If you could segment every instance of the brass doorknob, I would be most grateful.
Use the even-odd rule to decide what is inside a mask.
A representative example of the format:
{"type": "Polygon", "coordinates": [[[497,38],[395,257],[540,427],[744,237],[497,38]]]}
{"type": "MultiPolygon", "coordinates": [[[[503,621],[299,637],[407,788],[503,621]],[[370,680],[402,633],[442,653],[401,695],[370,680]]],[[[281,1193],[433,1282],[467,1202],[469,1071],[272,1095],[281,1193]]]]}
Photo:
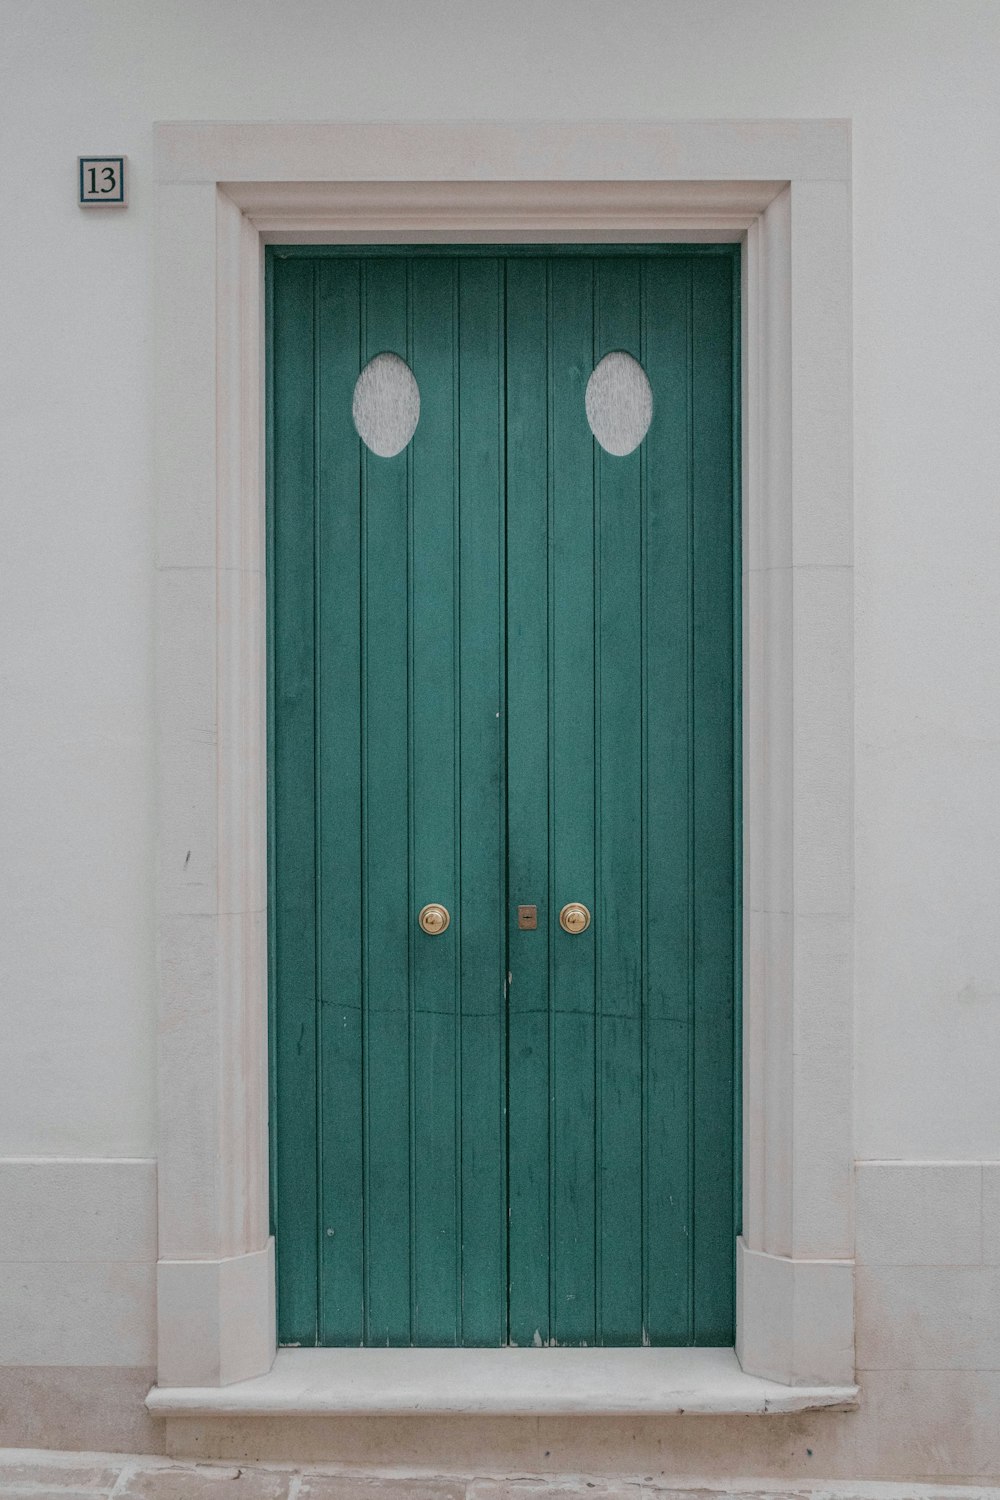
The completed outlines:
{"type": "Polygon", "coordinates": [[[450,924],[450,915],[448,911],[443,905],[433,903],[424,906],[419,913],[418,921],[422,930],[430,935],[438,935],[444,932],[450,924]]]}
{"type": "Polygon", "coordinates": [[[559,919],[561,927],[568,933],[573,935],[581,933],[589,927],[591,919],[591,914],[587,907],[581,903],[567,903],[561,910],[559,919]]]}

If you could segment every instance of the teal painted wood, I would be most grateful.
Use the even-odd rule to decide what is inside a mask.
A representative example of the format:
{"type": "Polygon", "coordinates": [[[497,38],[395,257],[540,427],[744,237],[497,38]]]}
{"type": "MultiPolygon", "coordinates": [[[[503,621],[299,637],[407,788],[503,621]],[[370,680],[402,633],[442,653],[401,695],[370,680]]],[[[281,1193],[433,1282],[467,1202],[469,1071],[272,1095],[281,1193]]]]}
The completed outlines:
{"type": "MultiPolygon", "coordinates": [[[[598,450],[595,480],[597,713],[595,734],[598,757],[595,939],[598,955],[596,1011],[598,1017],[596,1082],[599,1171],[596,1185],[598,1206],[596,1335],[603,1344],[641,1343],[644,1335],[642,1264],[643,1138],[643,873],[642,530],[646,449],[642,446],[621,458],[598,450]]],[[[643,361],[644,261],[600,259],[596,264],[594,364],[613,350],[622,350],[643,361]]]]}
{"type": "Polygon", "coordinates": [[[731,250],[539,249],[309,252],[271,251],[272,882],[271,905],[276,1092],[274,1164],[281,1339],[298,1343],[730,1343],[733,1335],[738,898],[737,532],[735,526],[735,257],[731,250]],[[408,360],[421,388],[421,418],[411,445],[392,460],[367,453],[349,417],[354,381],[366,360],[384,350],[408,360]],[[615,348],[634,354],[651,377],[655,414],[645,442],[624,459],[603,453],[585,421],[584,388],[596,361],[615,348]],[[453,924],[440,938],[420,933],[415,914],[431,899],[449,906],[453,924]],[[595,916],[585,935],[564,934],[557,913],[568,900],[584,900],[595,916]],[[538,905],[537,930],[518,929],[517,904],[538,905]]]}
{"type": "Polygon", "coordinates": [[[362,756],[361,719],[362,670],[360,461],[350,416],[361,341],[361,263],[355,260],[317,263],[316,462],[317,474],[315,637],[321,646],[316,665],[316,819],[319,832],[317,914],[320,961],[320,1090],[317,1172],[321,1200],[318,1230],[320,1343],[341,1343],[360,1339],[364,1307],[363,967],[362,756]]]}
{"type": "Polygon", "coordinates": [[[733,507],[730,437],[732,430],[732,283],[729,269],[722,262],[703,262],[693,269],[691,406],[692,414],[692,594],[693,676],[692,693],[693,785],[691,789],[692,842],[694,854],[693,947],[694,1102],[692,1132],[694,1253],[693,1280],[693,1338],[697,1343],[720,1343],[734,1324],[733,1250],[732,1205],[712,1179],[732,1182],[734,1135],[726,1104],[734,1097],[732,1041],[735,1003],[733,930],[736,892],[733,806],[736,794],[733,761],[733,507]]]}
{"type": "MultiPolygon", "coordinates": [[[[594,264],[589,258],[552,262],[547,336],[550,364],[549,504],[550,690],[549,792],[550,908],[553,918],[549,994],[537,997],[550,1016],[550,1340],[560,1344],[595,1343],[597,1201],[594,1190],[596,1173],[595,926],[574,937],[558,927],[558,912],[573,900],[595,909],[595,566],[594,475],[597,453],[585,415],[585,386],[594,364],[593,336],[594,264]]],[[[511,611],[517,608],[517,580],[508,579],[511,611]]]]}
{"type": "MultiPolygon", "coordinates": [[[[362,753],[364,1006],[363,1010],[365,1181],[365,1343],[407,1346],[411,1341],[411,1250],[415,1230],[411,1194],[411,954],[410,813],[407,714],[409,679],[409,513],[412,449],[388,461],[362,449],[362,753]]],[[[408,262],[398,259],[364,263],[361,365],[382,351],[408,358],[408,262]]]]}
{"type": "Polygon", "coordinates": [[[459,1115],[456,1096],[460,1085],[458,1030],[460,928],[458,902],[460,832],[456,791],[460,773],[458,683],[459,679],[458,582],[455,571],[459,497],[456,345],[459,333],[456,265],[448,260],[433,264],[411,261],[413,366],[421,391],[421,422],[411,450],[414,478],[410,544],[412,553],[410,706],[412,907],[440,901],[454,916],[452,927],[438,938],[417,931],[410,914],[413,1009],[411,1053],[412,1123],[412,1342],[427,1345],[460,1343],[459,1115]]]}
{"type": "Polygon", "coordinates": [[[610,244],[571,244],[557,245],[540,242],[533,244],[467,244],[461,245],[431,244],[403,247],[390,243],[359,245],[338,244],[283,246],[267,253],[276,259],[308,258],[312,260],[363,257],[367,259],[418,255],[422,258],[474,259],[500,257],[507,263],[525,259],[556,260],[567,257],[573,258],[598,256],[605,259],[640,256],[649,260],[664,258],[699,259],[704,257],[724,259],[729,265],[739,265],[739,253],[732,244],[656,244],[632,243],[610,244]]]}
{"type": "Polygon", "coordinates": [[[316,881],[314,638],[312,628],[302,628],[314,609],[315,269],[308,262],[297,262],[275,281],[273,304],[273,356],[281,390],[273,414],[274,509],[273,590],[276,611],[272,701],[274,714],[273,819],[276,832],[272,897],[272,938],[275,948],[279,1002],[275,1030],[275,1066],[278,1080],[274,1143],[282,1238],[283,1273],[280,1279],[278,1319],[285,1340],[313,1344],[317,1333],[317,1232],[319,1180],[316,1157],[317,1088],[316,881]]]}
{"type": "Polygon", "coordinates": [[[460,1156],[461,1342],[468,1345],[498,1345],[507,1339],[506,1160],[506,1015],[504,1003],[506,956],[506,846],[504,767],[504,557],[502,532],[505,485],[504,265],[500,259],[458,261],[459,291],[458,409],[461,421],[457,550],[460,598],[457,616],[460,726],[459,840],[460,1087],[458,1091],[460,1156]]]}
{"type": "Polygon", "coordinates": [[[543,259],[524,259],[507,263],[507,369],[518,374],[507,381],[507,726],[506,739],[508,866],[508,1089],[511,1102],[508,1118],[509,1235],[508,1240],[508,1325],[510,1342],[523,1346],[550,1339],[550,1049],[549,976],[557,914],[549,884],[550,712],[549,659],[550,602],[548,537],[550,531],[548,433],[550,424],[548,322],[550,263],[543,259]],[[537,906],[537,929],[521,930],[516,909],[523,903],[537,906]]]}
{"type": "Polygon", "coordinates": [[[692,261],[650,263],[646,269],[644,362],[655,394],[654,416],[647,439],[643,574],[644,809],[644,1054],[646,1093],[644,1136],[645,1324],[651,1343],[682,1344],[692,1341],[691,1272],[695,1264],[689,1136],[693,1094],[691,991],[689,981],[692,935],[693,875],[689,792],[693,777],[690,730],[691,654],[691,531],[690,366],[692,261]]]}

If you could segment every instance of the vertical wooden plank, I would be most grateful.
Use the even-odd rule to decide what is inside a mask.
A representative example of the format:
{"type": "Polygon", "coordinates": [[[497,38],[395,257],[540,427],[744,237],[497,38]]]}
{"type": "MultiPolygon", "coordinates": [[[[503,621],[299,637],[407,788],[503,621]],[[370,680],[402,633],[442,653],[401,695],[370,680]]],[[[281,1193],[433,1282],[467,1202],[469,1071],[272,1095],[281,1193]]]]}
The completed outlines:
{"type": "Polygon", "coordinates": [[[694,896],[694,1071],[696,1103],[693,1126],[695,1202],[694,1341],[703,1344],[728,1342],[733,1338],[735,1262],[732,1203],[733,1157],[733,1039],[734,1005],[733,934],[735,892],[733,722],[733,640],[732,277],[728,258],[704,257],[694,265],[692,402],[693,480],[693,732],[695,773],[692,811],[696,857],[694,896]]]}
{"type": "Polygon", "coordinates": [[[691,598],[689,352],[690,347],[691,259],[650,258],[646,274],[644,357],[653,390],[653,417],[648,437],[644,572],[645,821],[646,1073],[645,1168],[645,1326],[651,1344],[686,1344],[693,1340],[690,1266],[694,1231],[689,1142],[692,1122],[690,951],[692,943],[690,844],[691,729],[690,720],[691,598]]]}
{"type": "Polygon", "coordinates": [[[275,269],[273,251],[265,252],[264,289],[265,385],[264,419],[265,465],[265,623],[266,649],[266,723],[267,963],[268,1149],[269,1231],[275,1242],[275,1254],[277,1263],[278,1208],[277,1151],[278,1088],[277,1063],[277,1021],[278,972],[276,960],[275,911],[276,876],[275,871],[275,695],[276,625],[274,564],[275,554],[274,500],[275,494],[274,437],[275,371],[274,344],[274,289],[275,269]]]}
{"type": "Polygon", "coordinates": [[[505,839],[501,751],[503,721],[502,622],[504,446],[503,261],[477,258],[459,262],[460,297],[459,397],[462,420],[460,455],[460,774],[461,870],[460,885],[461,1039],[460,1062],[461,1155],[461,1342],[467,1345],[497,1345],[506,1341],[506,1192],[505,839]]]}
{"type": "MultiPolygon", "coordinates": [[[[598,1342],[617,1345],[642,1343],[643,1026],[642,733],[642,483],[645,455],[642,446],[625,456],[608,454],[596,444],[595,532],[597,539],[596,640],[596,729],[598,752],[597,900],[594,920],[597,967],[596,1101],[598,1141],[598,1342]]],[[[612,351],[623,350],[641,362],[643,353],[640,327],[642,262],[636,257],[614,257],[596,261],[596,362],[612,351]]]]}
{"type": "Polygon", "coordinates": [[[549,1342],[550,1217],[549,1062],[549,968],[557,910],[551,905],[549,875],[549,513],[547,312],[549,265],[541,257],[507,261],[507,727],[507,817],[509,856],[508,925],[509,965],[508,1012],[509,1340],[518,1346],[549,1342]],[[516,908],[523,903],[537,906],[537,929],[520,930],[516,908]]]}
{"type": "Polygon", "coordinates": [[[314,503],[314,268],[309,262],[277,261],[274,266],[273,297],[274,410],[273,415],[273,595],[275,607],[274,716],[274,873],[273,940],[275,944],[277,1113],[275,1171],[278,1195],[278,1325],[281,1342],[315,1344],[317,1337],[317,1122],[315,881],[313,547],[314,503]]]}
{"type": "MultiPolygon", "coordinates": [[[[408,479],[410,449],[387,459],[362,450],[362,577],[363,683],[364,1039],[365,1223],[367,1324],[366,1344],[407,1346],[411,1341],[410,1257],[411,1253],[410,1174],[410,948],[414,918],[409,880],[408,796],[409,763],[406,715],[409,652],[408,479]]],[[[363,360],[386,350],[407,359],[407,267],[405,261],[387,257],[366,261],[363,286],[363,360]]]]}
{"type": "Polygon", "coordinates": [[[355,259],[317,260],[318,401],[317,578],[317,815],[319,840],[320,1062],[320,1341],[326,1345],[361,1344],[364,1332],[361,815],[360,444],[351,418],[352,398],[360,364],[360,263],[355,259]]]}
{"type": "Polygon", "coordinates": [[[594,597],[593,444],[585,413],[585,387],[593,366],[593,263],[588,259],[552,259],[549,331],[551,548],[550,555],[550,788],[551,849],[550,920],[554,959],[550,977],[551,1137],[551,1339],[560,1345],[595,1342],[595,926],[570,936],[558,926],[558,912],[569,901],[583,901],[593,912],[595,884],[595,734],[594,711],[595,621],[594,597]]]}
{"type": "Polygon", "coordinates": [[[458,418],[455,383],[458,326],[455,287],[457,268],[452,260],[411,261],[413,366],[421,395],[421,417],[413,442],[411,633],[412,843],[411,960],[412,964],[413,1342],[422,1345],[450,1345],[459,1340],[459,1243],[457,1075],[457,962],[465,916],[458,893],[458,723],[457,718],[458,418]],[[452,923],[442,935],[427,935],[416,926],[419,909],[430,901],[446,905],[452,923]]]}

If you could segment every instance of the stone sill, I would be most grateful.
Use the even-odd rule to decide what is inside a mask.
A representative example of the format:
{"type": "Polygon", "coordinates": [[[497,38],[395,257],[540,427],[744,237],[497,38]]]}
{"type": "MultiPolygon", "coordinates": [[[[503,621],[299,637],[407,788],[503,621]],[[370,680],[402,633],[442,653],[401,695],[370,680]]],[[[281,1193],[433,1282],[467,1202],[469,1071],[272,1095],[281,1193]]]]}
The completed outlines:
{"type": "Polygon", "coordinates": [[[784,1414],[824,1408],[848,1410],[858,1406],[858,1386],[788,1386],[742,1372],[732,1348],[689,1348],[519,1349],[280,1349],[268,1374],[221,1387],[153,1387],[146,1406],[157,1415],[244,1416],[525,1415],[753,1415],[784,1414]]]}

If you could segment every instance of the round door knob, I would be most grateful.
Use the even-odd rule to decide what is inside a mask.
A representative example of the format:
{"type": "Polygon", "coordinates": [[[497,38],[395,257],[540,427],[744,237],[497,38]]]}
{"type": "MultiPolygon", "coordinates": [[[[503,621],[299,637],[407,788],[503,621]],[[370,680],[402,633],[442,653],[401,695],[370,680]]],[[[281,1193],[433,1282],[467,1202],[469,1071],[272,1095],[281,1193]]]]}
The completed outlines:
{"type": "Polygon", "coordinates": [[[438,935],[444,932],[450,924],[450,916],[448,910],[440,904],[433,903],[424,906],[419,913],[418,921],[422,930],[430,935],[438,935]]]}
{"type": "Polygon", "coordinates": [[[567,903],[561,910],[559,919],[561,927],[568,933],[573,935],[581,933],[589,927],[591,919],[590,913],[587,907],[581,903],[567,903]]]}

